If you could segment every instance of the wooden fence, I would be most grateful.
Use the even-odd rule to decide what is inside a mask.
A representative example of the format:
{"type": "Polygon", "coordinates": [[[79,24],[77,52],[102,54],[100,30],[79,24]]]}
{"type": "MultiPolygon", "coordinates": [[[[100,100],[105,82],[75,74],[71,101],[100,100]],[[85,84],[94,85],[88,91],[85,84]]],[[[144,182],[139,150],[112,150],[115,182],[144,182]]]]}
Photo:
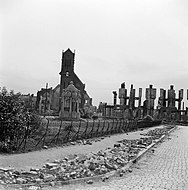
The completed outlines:
{"type": "Polygon", "coordinates": [[[137,121],[131,120],[118,119],[98,120],[76,121],[55,121],[46,119],[44,122],[37,123],[37,127],[31,128],[35,124],[28,123],[26,127],[21,131],[17,134],[17,138],[14,139],[14,146],[16,151],[31,151],[46,147],[50,147],[59,146],[69,142],[97,137],[118,133],[122,133],[130,131],[137,129],[138,125],[137,126],[137,121]]]}

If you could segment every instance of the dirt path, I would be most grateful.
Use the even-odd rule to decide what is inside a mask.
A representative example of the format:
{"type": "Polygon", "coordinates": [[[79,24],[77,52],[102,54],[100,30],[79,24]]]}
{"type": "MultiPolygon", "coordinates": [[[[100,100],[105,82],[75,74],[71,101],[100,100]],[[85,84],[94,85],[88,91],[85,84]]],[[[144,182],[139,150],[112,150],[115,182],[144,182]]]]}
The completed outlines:
{"type": "MultiPolygon", "coordinates": [[[[127,135],[126,133],[113,135],[109,137],[106,137],[100,141],[95,142],[93,141],[92,145],[80,145],[78,144],[69,146],[54,148],[38,151],[26,153],[9,155],[0,155],[0,167],[3,168],[14,168],[18,170],[28,170],[31,168],[39,168],[43,166],[46,162],[50,162],[56,159],[60,159],[68,155],[73,154],[87,154],[91,152],[98,152],[99,150],[103,150],[108,147],[112,147],[117,141],[125,139],[136,139],[141,137],[140,133],[142,133],[146,132],[152,128],[148,128],[150,129],[145,129],[142,131],[131,132],[127,135]]],[[[159,126],[158,127],[154,127],[151,129],[162,127],[164,126],[159,126]]]]}

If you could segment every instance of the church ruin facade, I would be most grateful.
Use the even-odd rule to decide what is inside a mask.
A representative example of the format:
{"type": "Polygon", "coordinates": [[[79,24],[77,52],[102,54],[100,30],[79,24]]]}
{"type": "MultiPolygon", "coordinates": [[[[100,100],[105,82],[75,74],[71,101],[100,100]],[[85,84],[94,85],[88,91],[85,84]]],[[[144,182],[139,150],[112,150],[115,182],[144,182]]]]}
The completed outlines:
{"type": "MultiPolygon", "coordinates": [[[[74,53],[69,49],[62,53],[62,63],[60,75],[60,96],[62,93],[63,89],[66,89],[70,83],[72,81],[75,87],[79,90],[80,90],[81,97],[80,108],[82,108],[83,109],[85,104],[89,102],[92,104],[92,98],[90,98],[85,89],[85,84],[81,81],[77,75],[74,70],[75,58],[75,51],[74,53]]],[[[61,97],[60,98],[61,100],[61,97]]]]}
{"type": "Polygon", "coordinates": [[[79,90],[80,98],[79,102],[77,106],[77,110],[84,113],[84,108],[92,107],[92,100],[85,89],[85,85],[80,79],[77,75],[74,70],[75,60],[75,52],[73,52],[69,49],[66,49],[68,50],[62,52],[61,66],[61,70],[59,74],[60,76],[60,83],[54,88],[47,89],[43,88],[39,91],[37,93],[37,103],[36,107],[39,113],[43,114],[45,112],[52,113],[52,112],[56,114],[57,116],[61,112],[62,114],[62,102],[65,97],[63,95],[64,90],[68,88],[70,84],[71,86],[74,85],[75,89],[79,90]],[[46,96],[48,100],[46,102],[46,96]],[[49,93],[50,91],[50,95],[49,97],[49,93]]]}

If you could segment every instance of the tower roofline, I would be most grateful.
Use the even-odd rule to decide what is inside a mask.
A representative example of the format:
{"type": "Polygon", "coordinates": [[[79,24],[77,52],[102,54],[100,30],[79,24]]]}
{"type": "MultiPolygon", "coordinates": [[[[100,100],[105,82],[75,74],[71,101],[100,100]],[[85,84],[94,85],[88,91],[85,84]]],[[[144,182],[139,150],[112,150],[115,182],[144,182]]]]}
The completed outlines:
{"type": "Polygon", "coordinates": [[[70,53],[75,54],[75,49],[74,52],[70,50],[72,49],[68,48],[65,52],[64,50],[63,53],[72,52],[70,53]]]}

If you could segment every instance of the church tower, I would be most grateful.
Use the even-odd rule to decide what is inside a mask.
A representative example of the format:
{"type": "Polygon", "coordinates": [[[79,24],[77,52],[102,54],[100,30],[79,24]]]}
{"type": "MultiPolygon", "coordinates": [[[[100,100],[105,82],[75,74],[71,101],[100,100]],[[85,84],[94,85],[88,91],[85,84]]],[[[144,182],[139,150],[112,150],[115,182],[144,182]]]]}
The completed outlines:
{"type": "MultiPolygon", "coordinates": [[[[67,88],[72,77],[74,73],[74,61],[75,53],[74,53],[69,49],[67,50],[66,51],[62,53],[62,61],[61,72],[59,74],[61,75],[60,84],[62,88],[63,89],[67,88]]],[[[62,90],[61,91],[62,93],[62,90]]]]}
{"type": "Polygon", "coordinates": [[[75,57],[75,51],[74,53],[69,49],[66,50],[66,51],[62,53],[62,59],[61,72],[58,74],[62,75],[60,77],[60,102],[61,100],[61,96],[64,88],[65,89],[66,89],[70,83],[72,81],[75,87],[79,90],[80,90],[81,98],[80,108],[83,108],[85,103],[85,100],[89,98],[86,91],[85,90],[85,86],[79,78],[74,71],[75,57]]]}

